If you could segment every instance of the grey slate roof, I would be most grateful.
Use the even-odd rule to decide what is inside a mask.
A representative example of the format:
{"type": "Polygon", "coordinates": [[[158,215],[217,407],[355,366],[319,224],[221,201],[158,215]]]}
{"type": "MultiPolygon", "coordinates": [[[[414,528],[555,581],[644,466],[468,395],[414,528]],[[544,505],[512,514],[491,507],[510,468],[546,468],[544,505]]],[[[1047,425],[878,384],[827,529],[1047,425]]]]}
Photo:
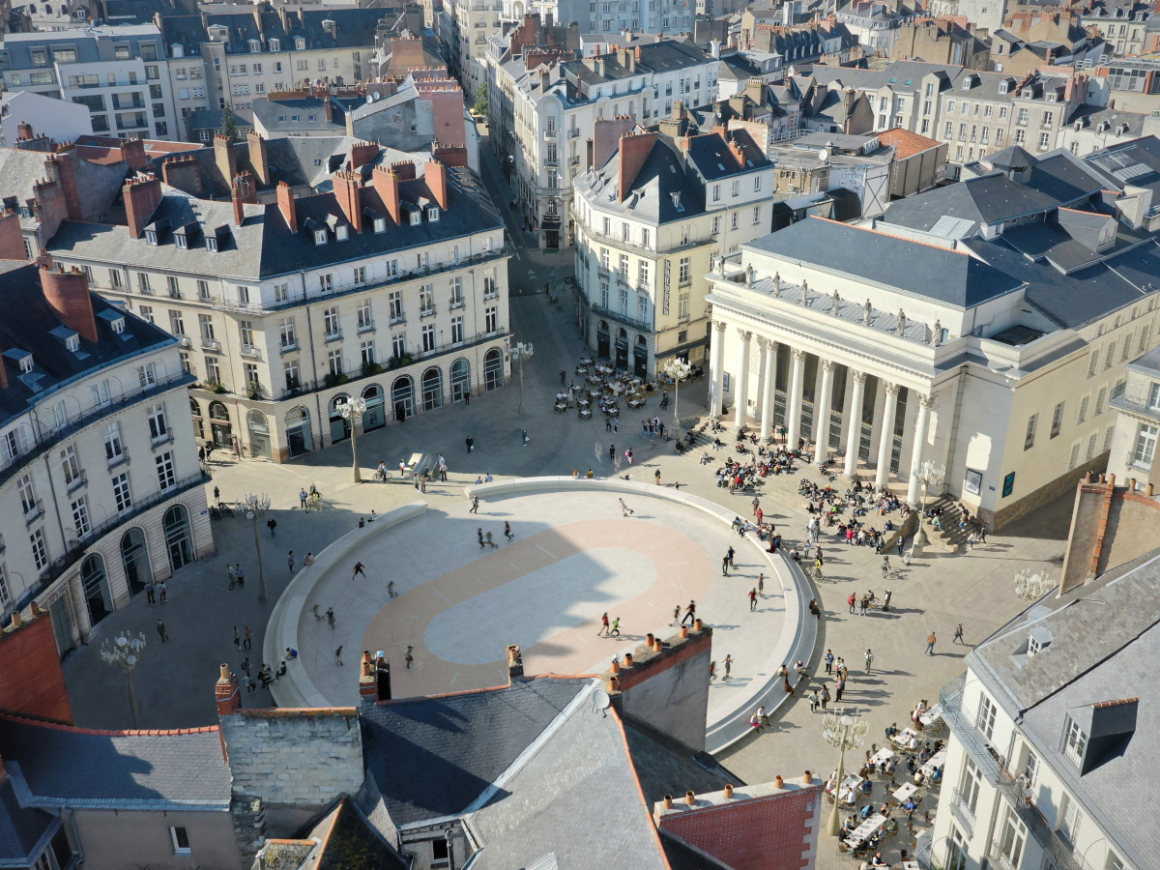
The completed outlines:
{"type": "MultiPolygon", "coordinates": [[[[276,203],[244,206],[245,218],[241,226],[234,226],[232,203],[201,200],[169,187],[151,220],[167,217],[176,228],[197,220],[210,235],[217,226],[230,225],[231,240],[215,254],[207,251],[203,237],[185,250],[177,247],[170,232],[155,245],[148,245],[144,239],[131,239],[127,227],[64,221],[48,248],[56,255],[197,274],[213,274],[240,280],[258,280],[289,272],[360,260],[501,227],[503,222],[477,175],[465,168],[447,167],[448,206],[434,223],[425,219],[418,225],[394,225],[374,188],[364,189],[363,206],[377,211],[387,219],[387,231],[374,233],[372,221],[365,224],[363,233],[350,232],[348,240],[316,245],[304,225],[309,218],[325,226],[329,217],[345,223],[345,216],[332,191],[295,199],[299,233],[291,233],[276,203]]],[[[421,197],[435,201],[422,177],[399,182],[401,200],[415,204],[421,197]]]]}
{"type": "Polygon", "coordinates": [[[624,717],[624,725],[633,764],[648,806],[663,799],[666,794],[679,796],[690,790],[699,793],[721,791],[726,783],[736,786],[745,785],[742,781],[723,767],[709,753],[697,752],[641,722],[630,717],[624,717]]]}
{"type": "Polygon", "coordinates": [[[990,225],[1015,218],[1043,212],[1058,205],[1058,200],[997,173],[966,180],[892,202],[887,207],[883,221],[928,232],[942,217],[952,217],[972,221],[972,235],[982,225],[990,225]]]}
{"type": "Polygon", "coordinates": [[[701,186],[690,181],[679,158],[671,145],[660,137],[653,144],[649,154],[630,184],[631,194],[622,202],[608,200],[608,196],[619,189],[619,151],[615,152],[598,172],[587,174],[576,179],[576,189],[598,201],[601,208],[625,213],[647,222],[659,224],[688,219],[705,211],[704,191],[701,186]],[[679,193],[680,211],[671,197],[674,193],[679,193]]]}
{"type": "MultiPolygon", "coordinates": [[[[450,695],[404,699],[363,708],[360,716],[366,772],[374,781],[396,826],[462,812],[496,780],[590,681],[584,679],[544,678],[517,681],[511,686],[450,695]]],[[[528,856],[529,862],[540,856],[528,856]]]]}
{"type": "Polygon", "coordinates": [[[17,864],[28,861],[37,847],[59,827],[58,819],[43,810],[31,807],[23,809],[19,803],[10,778],[0,782],[0,865],[10,862],[17,864]]]}
{"type": "Polygon", "coordinates": [[[818,84],[829,85],[834,82],[861,90],[878,90],[887,86],[895,93],[914,93],[921,89],[924,77],[931,74],[938,74],[948,82],[956,78],[964,68],[957,65],[938,64],[914,61],[895,61],[881,70],[867,70],[854,68],[815,66],[812,73],[818,84]]]}
{"type": "MultiPolygon", "coordinates": [[[[0,360],[6,368],[9,386],[0,391],[0,425],[25,412],[56,385],[140,353],[143,349],[171,344],[176,340],[160,328],[113,306],[96,294],[90,293],[97,326],[98,342],[92,342],[80,336],[80,349],[85,356],[68,351],[63,340],[52,333],[62,326],[60,319],[44,298],[36,265],[17,264],[0,272],[0,311],[20,311],[20,317],[0,316],[0,347],[5,351],[21,350],[33,354],[34,369],[30,374],[22,374],[17,363],[6,354],[0,360]],[[125,321],[125,331],[117,335],[103,312],[113,312],[125,321]]],[[[0,745],[0,759],[7,755],[0,745]]]]}
{"type": "Polygon", "coordinates": [[[811,218],[748,244],[744,248],[775,255],[789,262],[802,262],[838,274],[851,276],[923,298],[967,309],[1018,289],[1022,282],[966,254],[911,241],[886,234],[817,218],[811,218]],[[906,263],[906,269],[898,269],[898,263],[906,263]]]}
{"type": "Polygon", "coordinates": [[[1160,698],[1155,689],[1154,668],[1160,657],[1160,631],[1156,601],[1160,596],[1160,550],[1105,575],[1096,587],[1082,586],[1062,598],[1033,606],[967,655],[969,664],[1001,699],[1023,714],[1022,726],[1052,769],[1105,829],[1118,833],[1118,847],[1136,853],[1128,857],[1137,867],[1153,866],[1160,849],[1160,827],[1154,822],[1154,801],[1128,798],[1154,794],[1160,766],[1155,737],[1160,720],[1160,698]],[[1092,705],[1139,697],[1134,736],[1085,774],[1061,752],[1066,717],[1090,718],[1092,705]],[[1051,643],[1031,658],[1026,655],[1027,638],[1033,627],[1051,634],[1051,643]]]}
{"type": "MultiPolygon", "coordinates": [[[[0,176],[3,180],[2,197],[17,197],[19,207],[24,206],[28,200],[36,198],[35,185],[52,176],[45,164],[51,155],[43,152],[27,151],[11,148],[0,148],[0,176]]],[[[81,196],[81,205],[95,218],[98,212],[106,211],[109,203],[118,193],[128,173],[127,167],[124,163],[98,164],[76,158],[75,152],[71,157],[77,184],[81,196]]],[[[19,220],[23,228],[30,229],[38,225],[36,218],[20,216],[19,220]]]]}
{"type": "Polygon", "coordinates": [[[655,829],[635,778],[616,713],[605,714],[582,702],[567,718],[556,733],[486,806],[473,815],[470,824],[482,841],[482,848],[472,859],[477,870],[510,870],[528,867],[551,852],[555,854],[557,867],[578,870],[623,867],[635,870],[668,870],[655,829]]]}
{"type": "Polygon", "coordinates": [[[16,789],[23,803],[43,807],[84,807],[149,809],[186,808],[227,809],[230,801],[231,775],[222,753],[220,736],[217,727],[181,732],[161,732],[156,735],[93,731],[43,723],[0,713],[0,755],[11,770],[16,789]]]}

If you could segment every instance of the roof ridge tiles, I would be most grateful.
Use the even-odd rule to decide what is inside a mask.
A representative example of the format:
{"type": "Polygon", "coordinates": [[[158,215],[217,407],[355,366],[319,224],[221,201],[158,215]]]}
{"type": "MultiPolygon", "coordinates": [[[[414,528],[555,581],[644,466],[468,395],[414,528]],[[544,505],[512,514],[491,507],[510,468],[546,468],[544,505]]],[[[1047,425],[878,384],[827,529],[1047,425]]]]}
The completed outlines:
{"type": "Polygon", "coordinates": [[[0,711],[0,720],[4,720],[73,733],[94,736],[133,737],[162,736],[179,736],[220,731],[219,725],[180,729],[126,729],[122,730],[92,729],[65,723],[4,711],[0,711]]]}

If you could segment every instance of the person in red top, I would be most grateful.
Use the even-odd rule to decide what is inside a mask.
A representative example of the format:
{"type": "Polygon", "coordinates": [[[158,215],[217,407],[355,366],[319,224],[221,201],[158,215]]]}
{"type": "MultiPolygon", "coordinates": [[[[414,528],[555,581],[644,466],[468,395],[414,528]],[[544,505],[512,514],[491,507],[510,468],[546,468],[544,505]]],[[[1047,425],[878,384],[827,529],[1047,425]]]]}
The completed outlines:
{"type": "Polygon", "coordinates": [[[609,629],[609,617],[606,611],[602,616],[601,620],[602,622],[602,627],[600,631],[598,631],[598,636],[608,633],[609,629]]]}
{"type": "Polygon", "coordinates": [[[757,593],[755,588],[749,593],[750,605],[750,611],[755,611],[757,607],[757,593]]]}
{"type": "Polygon", "coordinates": [[[849,608],[849,613],[854,613],[857,600],[856,594],[852,592],[847,601],[849,608]]]}

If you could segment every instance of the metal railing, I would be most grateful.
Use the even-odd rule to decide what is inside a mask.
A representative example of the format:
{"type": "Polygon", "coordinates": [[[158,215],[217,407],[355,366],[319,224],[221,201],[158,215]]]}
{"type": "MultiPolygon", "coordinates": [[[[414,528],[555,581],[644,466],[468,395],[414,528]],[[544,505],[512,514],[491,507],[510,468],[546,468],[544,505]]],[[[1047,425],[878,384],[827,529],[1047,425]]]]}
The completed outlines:
{"type": "Polygon", "coordinates": [[[1003,850],[998,841],[992,841],[988,851],[988,858],[994,865],[1002,870],[1016,870],[1011,860],[1003,850]]]}
{"type": "Polygon", "coordinates": [[[1119,409],[1155,420],[1160,420],[1160,407],[1152,406],[1142,397],[1129,396],[1121,388],[1119,392],[1113,391],[1109,404],[1119,409]]]}
{"type": "Polygon", "coordinates": [[[990,745],[985,735],[974,724],[962,707],[963,693],[966,677],[965,671],[955,680],[940,690],[940,700],[944,713],[944,720],[969,753],[988,783],[997,784],[1001,779],[1005,762],[997,752],[990,745]]]}
{"type": "Polygon", "coordinates": [[[716,240],[718,234],[710,233],[694,237],[676,239],[664,245],[659,244],[654,247],[645,247],[612,235],[607,235],[594,229],[581,224],[582,231],[592,240],[607,244],[620,250],[625,250],[649,257],[676,252],[684,249],[696,247],[716,240]]]}
{"type": "Polygon", "coordinates": [[[150,386],[123,393],[119,397],[92,408],[65,425],[48,432],[40,432],[27,450],[11,458],[0,470],[0,486],[7,482],[13,475],[39,456],[42,452],[101,419],[124,410],[128,407],[174,389],[196,382],[196,378],[188,373],[182,372],[160,379],[150,386]]]}
{"type": "Polygon", "coordinates": [[[602,316],[633,327],[635,329],[643,331],[652,331],[653,327],[652,324],[631,317],[599,304],[593,303],[589,300],[588,304],[592,311],[602,316]]]}
{"type": "Polygon", "coordinates": [[[13,611],[23,609],[37,596],[43,593],[55,581],[86,555],[86,549],[94,542],[118,527],[138,517],[158,504],[172,499],[197,486],[206,484],[211,478],[200,470],[195,474],[187,477],[136,502],[129,508],[95,526],[79,539],[69,542],[69,549],[41,574],[37,581],[24,592],[4,610],[4,618],[13,611]]]}
{"type": "Polygon", "coordinates": [[[958,788],[954,788],[952,792],[951,811],[960,824],[968,838],[972,837],[976,819],[975,814],[958,788]]]}

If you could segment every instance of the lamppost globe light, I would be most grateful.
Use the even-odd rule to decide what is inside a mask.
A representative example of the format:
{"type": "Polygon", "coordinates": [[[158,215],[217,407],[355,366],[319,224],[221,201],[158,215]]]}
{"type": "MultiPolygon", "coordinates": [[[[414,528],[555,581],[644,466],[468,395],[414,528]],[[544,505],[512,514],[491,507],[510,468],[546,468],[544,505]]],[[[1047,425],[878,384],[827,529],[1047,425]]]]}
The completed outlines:
{"type": "Polygon", "coordinates": [[[245,518],[252,521],[255,519],[255,513],[251,511],[247,511],[246,515],[245,513],[245,518]]]}

